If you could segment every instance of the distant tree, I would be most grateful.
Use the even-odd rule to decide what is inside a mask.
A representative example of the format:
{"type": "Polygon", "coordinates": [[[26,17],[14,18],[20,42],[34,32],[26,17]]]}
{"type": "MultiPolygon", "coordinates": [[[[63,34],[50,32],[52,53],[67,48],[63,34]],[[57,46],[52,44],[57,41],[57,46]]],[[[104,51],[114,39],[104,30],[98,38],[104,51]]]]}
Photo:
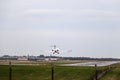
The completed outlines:
{"type": "Polygon", "coordinates": [[[44,55],[40,55],[39,57],[46,57],[44,55]]]}

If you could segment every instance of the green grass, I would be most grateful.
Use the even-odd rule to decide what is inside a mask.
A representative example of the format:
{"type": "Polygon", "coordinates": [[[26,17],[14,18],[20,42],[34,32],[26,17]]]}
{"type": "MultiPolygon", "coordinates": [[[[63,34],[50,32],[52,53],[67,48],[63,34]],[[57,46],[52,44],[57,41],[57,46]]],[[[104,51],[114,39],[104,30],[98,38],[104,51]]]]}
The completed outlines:
{"type": "Polygon", "coordinates": [[[9,73],[7,72],[9,69],[9,67],[7,66],[0,66],[0,80],[8,80],[9,73]]]}
{"type": "MultiPolygon", "coordinates": [[[[12,67],[12,80],[51,80],[51,63],[49,62],[33,62],[35,61],[31,62],[31,61],[26,62],[12,61],[12,64],[14,64],[12,67]],[[28,64],[26,65],[16,65],[18,64],[28,64]],[[37,64],[39,65],[36,65],[37,64]]],[[[53,62],[55,66],[54,67],[55,73],[54,71],[54,76],[55,80],[90,80],[95,74],[95,67],[84,67],[80,66],[82,67],[78,66],[79,67],[75,66],[60,66],[58,65],[72,63],[85,62],[83,61],[56,61],[54,62],[53,60],[52,64],[53,62]]],[[[0,71],[0,80],[9,80],[9,66],[7,64],[10,62],[2,61],[1,60],[0,71]]],[[[99,72],[98,70],[99,74],[105,67],[98,67],[99,72]]]]}
{"type": "Polygon", "coordinates": [[[113,65],[111,70],[102,78],[99,80],[120,80],[120,63],[118,64],[113,65]]]}
{"type": "MultiPolygon", "coordinates": [[[[12,80],[51,80],[51,66],[12,66],[12,80]]],[[[69,67],[59,66],[55,66],[55,71],[54,76],[55,74],[55,80],[89,80],[93,75],[94,77],[94,68],[92,67],[69,67]]],[[[0,80],[9,80],[9,68],[6,64],[6,67],[5,65],[1,65],[0,68],[0,80]]]]}

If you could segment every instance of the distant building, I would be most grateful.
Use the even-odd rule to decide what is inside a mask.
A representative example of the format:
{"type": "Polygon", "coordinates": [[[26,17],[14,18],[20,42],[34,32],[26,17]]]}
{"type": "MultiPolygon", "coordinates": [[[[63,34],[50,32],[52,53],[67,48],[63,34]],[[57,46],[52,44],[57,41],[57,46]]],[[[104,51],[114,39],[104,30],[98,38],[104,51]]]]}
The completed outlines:
{"type": "Polygon", "coordinates": [[[49,60],[53,61],[57,61],[59,59],[57,58],[45,58],[45,61],[51,61],[49,60]]]}
{"type": "Polygon", "coordinates": [[[8,55],[3,55],[2,58],[10,58],[10,56],[8,55]]]}
{"type": "Polygon", "coordinates": [[[37,61],[37,57],[35,56],[29,56],[28,59],[30,61],[37,61]]]}
{"type": "Polygon", "coordinates": [[[41,61],[45,60],[45,56],[43,55],[39,55],[41,56],[37,56],[37,60],[40,61],[41,61]]]}
{"type": "Polygon", "coordinates": [[[20,57],[16,60],[23,61],[28,61],[28,58],[26,57],[20,57]]]}

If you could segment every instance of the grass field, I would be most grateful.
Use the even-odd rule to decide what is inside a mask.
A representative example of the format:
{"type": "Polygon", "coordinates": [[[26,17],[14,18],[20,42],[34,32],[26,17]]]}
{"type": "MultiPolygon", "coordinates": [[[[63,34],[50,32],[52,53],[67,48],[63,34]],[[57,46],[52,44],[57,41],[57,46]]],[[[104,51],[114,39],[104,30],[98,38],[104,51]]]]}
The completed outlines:
{"type": "MultiPolygon", "coordinates": [[[[14,61],[12,63],[17,65],[14,65],[12,67],[12,80],[51,80],[51,67],[50,62],[16,62],[14,61]],[[19,64],[28,64],[26,65],[18,65],[19,64]]],[[[95,67],[86,67],[80,66],[82,67],[78,66],[59,66],[59,64],[63,64],[66,63],[64,64],[71,63],[77,63],[76,61],[74,62],[73,61],[69,62],[63,61],[64,62],[59,61],[61,62],[53,62],[55,66],[54,67],[55,73],[54,71],[54,76],[55,80],[89,80],[93,77],[95,76],[95,67]]],[[[0,80],[9,80],[9,66],[4,64],[5,65],[0,64],[0,80]]],[[[107,67],[98,67],[98,72],[100,72],[107,67]]],[[[106,79],[106,77],[100,80],[109,80],[111,79],[106,79]]],[[[114,66],[116,72],[116,70],[118,68],[115,67],[114,66]]],[[[4,63],[4,61],[1,61],[1,63],[4,63]]],[[[114,79],[112,80],[116,80],[118,79],[114,79]]],[[[108,73],[106,76],[109,75],[108,73]]],[[[114,72],[114,69],[112,69],[113,70],[114,72]]],[[[117,71],[119,71],[118,69],[117,71]]]]}
{"type": "Polygon", "coordinates": [[[99,80],[120,80],[120,63],[118,64],[113,65],[113,68],[102,78],[99,80]]]}
{"type": "MultiPolygon", "coordinates": [[[[12,68],[12,80],[51,80],[51,67],[50,62],[20,62],[12,61],[13,64],[17,64],[17,65],[13,65],[12,68]],[[18,65],[19,64],[29,64],[27,65],[18,65]],[[37,64],[39,65],[36,65],[37,64]]],[[[59,66],[59,64],[63,64],[66,63],[64,64],[71,63],[76,63],[76,61],[69,61],[71,62],[63,61],[62,62],[60,61],[58,62],[53,62],[55,66],[54,67],[54,76],[55,80],[88,80],[95,75],[95,71],[94,67],[73,67],[63,66],[59,66]]],[[[9,80],[9,66],[5,64],[8,64],[9,63],[5,61],[1,61],[0,70],[0,80],[9,80]]]]}
{"type": "MultiPolygon", "coordinates": [[[[49,66],[14,66],[12,67],[13,69],[12,76],[12,80],[51,80],[51,67],[49,66]]],[[[67,67],[59,66],[55,66],[55,80],[89,80],[94,74],[94,68],[90,67],[67,67]]],[[[1,67],[0,65],[0,80],[8,80],[9,78],[9,71],[8,73],[9,67],[7,66],[2,65],[1,67]]]]}

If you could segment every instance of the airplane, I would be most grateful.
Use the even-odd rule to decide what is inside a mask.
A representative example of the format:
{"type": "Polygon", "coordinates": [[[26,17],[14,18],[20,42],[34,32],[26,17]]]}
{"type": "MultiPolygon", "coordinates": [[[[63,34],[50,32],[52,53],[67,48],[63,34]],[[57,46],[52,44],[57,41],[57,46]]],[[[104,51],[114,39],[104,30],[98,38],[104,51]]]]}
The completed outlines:
{"type": "Polygon", "coordinates": [[[56,48],[56,45],[52,46],[55,48],[53,49],[52,50],[53,54],[58,53],[56,54],[61,54],[59,53],[59,49],[56,48]]]}

